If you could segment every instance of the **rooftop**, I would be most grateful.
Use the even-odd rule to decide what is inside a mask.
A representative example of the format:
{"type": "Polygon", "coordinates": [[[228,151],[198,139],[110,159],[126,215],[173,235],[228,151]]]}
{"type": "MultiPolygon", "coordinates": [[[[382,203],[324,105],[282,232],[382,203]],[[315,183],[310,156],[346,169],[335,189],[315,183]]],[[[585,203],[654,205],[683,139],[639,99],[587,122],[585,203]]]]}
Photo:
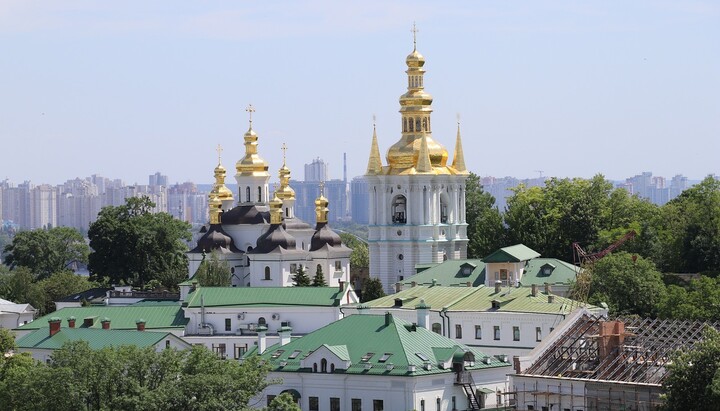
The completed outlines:
{"type": "Polygon", "coordinates": [[[134,345],[142,348],[143,347],[153,346],[171,334],[166,332],[156,332],[121,330],[109,330],[86,328],[61,328],[57,333],[52,336],[49,335],[48,327],[46,322],[43,328],[34,331],[17,339],[17,344],[19,348],[51,349],[60,349],[64,343],[72,341],[87,341],[91,349],[100,349],[111,346],[134,345]]]}
{"type": "Polygon", "coordinates": [[[136,320],[141,318],[146,320],[146,329],[184,328],[189,320],[185,316],[179,302],[172,305],[106,306],[71,307],[58,310],[17,328],[19,330],[47,329],[48,320],[53,317],[57,317],[63,320],[63,325],[67,324],[67,319],[71,317],[76,318],[78,328],[92,328],[96,329],[103,328],[99,320],[106,317],[111,320],[111,328],[117,330],[136,330],[136,320]],[[83,324],[86,318],[93,318],[93,325],[89,327],[83,324]]]}
{"type": "Polygon", "coordinates": [[[337,287],[199,287],[186,297],[187,306],[191,308],[220,306],[231,307],[253,306],[258,307],[291,306],[339,306],[341,297],[346,293],[337,287]]]}

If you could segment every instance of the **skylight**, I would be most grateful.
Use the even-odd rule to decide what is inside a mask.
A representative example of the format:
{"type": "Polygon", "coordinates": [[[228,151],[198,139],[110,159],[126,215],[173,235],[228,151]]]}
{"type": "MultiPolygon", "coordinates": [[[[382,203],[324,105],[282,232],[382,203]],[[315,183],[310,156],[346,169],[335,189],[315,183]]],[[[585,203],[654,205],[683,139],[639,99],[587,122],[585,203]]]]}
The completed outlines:
{"type": "Polygon", "coordinates": [[[276,359],[282,355],[282,354],[286,351],[281,349],[276,351],[272,354],[271,359],[276,359]]]}
{"type": "Polygon", "coordinates": [[[429,361],[429,358],[425,355],[422,353],[418,352],[414,354],[423,361],[429,361]]]}
{"type": "Polygon", "coordinates": [[[375,354],[376,353],[368,352],[361,358],[361,362],[368,362],[375,354]]]}
{"type": "Polygon", "coordinates": [[[297,358],[302,351],[300,350],[294,350],[290,355],[288,358],[290,359],[294,359],[297,358]]]}
{"type": "Polygon", "coordinates": [[[388,360],[392,354],[393,353],[386,353],[377,361],[383,363],[384,362],[388,360]]]}

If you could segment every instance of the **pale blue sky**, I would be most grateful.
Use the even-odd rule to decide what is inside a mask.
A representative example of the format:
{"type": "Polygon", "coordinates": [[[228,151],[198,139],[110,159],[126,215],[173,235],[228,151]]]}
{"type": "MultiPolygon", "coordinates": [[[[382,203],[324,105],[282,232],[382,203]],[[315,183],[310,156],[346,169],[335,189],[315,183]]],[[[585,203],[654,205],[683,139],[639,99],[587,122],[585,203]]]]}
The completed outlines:
{"type": "Polygon", "coordinates": [[[0,9],[0,179],[54,183],[95,174],[146,184],[148,175],[160,170],[174,181],[210,182],[216,161],[215,145],[224,145],[223,163],[230,171],[244,152],[242,136],[247,128],[246,104],[255,105],[254,126],[260,137],[260,153],[269,161],[274,181],[282,160],[281,143],[288,144],[288,163],[294,178],[303,179],[303,164],[318,156],[330,164],[331,178],[342,178],[342,153],[347,151],[349,177],[364,173],[372,131],[372,114],[376,114],[380,148],[382,153],[401,136],[398,98],[406,89],[404,57],[412,50],[412,21],[418,24],[418,50],[427,58],[426,90],[434,96],[433,137],[453,151],[456,113],[460,112],[468,167],[480,175],[535,177],[541,169],[545,175],[589,177],[599,172],[618,180],[647,170],[668,177],[681,172],[693,179],[720,172],[720,4],[716,1],[397,1],[343,2],[328,0],[302,2],[230,1],[53,1],[1,0],[0,9]]]}

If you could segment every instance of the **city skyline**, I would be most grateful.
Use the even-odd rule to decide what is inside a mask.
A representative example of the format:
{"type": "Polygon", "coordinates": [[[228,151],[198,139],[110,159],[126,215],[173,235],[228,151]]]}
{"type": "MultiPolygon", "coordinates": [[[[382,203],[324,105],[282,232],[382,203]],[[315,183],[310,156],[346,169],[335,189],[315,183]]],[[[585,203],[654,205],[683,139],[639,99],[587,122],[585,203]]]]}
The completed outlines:
{"type": "Polygon", "coordinates": [[[269,163],[273,180],[282,162],[281,144],[288,144],[287,162],[296,180],[302,179],[303,165],[317,156],[327,161],[329,178],[342,178],[342,155],[348,152],[348,179],[364,173],[375,113],[381,153],[400,137],[399,97],[405,90],[403,57],[412,50],[411,22],[418,21],[418,50],[427,58],[426,90],[435,98],[434,133],[439,142],[452,142],[456,131],[456,115],[459,111],[468,168],[478,175],[537,177],[540,173],[562,177],[589,177],[598,173],[619,181],[646,169],[668,177],[681,173],[694,181],[718,172],[713,157],[719,148],[720,86],[720,57],[712,51],[720,30],[714,23],[720,15],[720,5],[708,2],[655,2],[578,4],[567,2],[536,2],[518,5],[499,2],[437,4],[432,2],[337,4],[323,1],[299,3],[243,4],[220,2],[212,5],[130,2],[111,4],[77,1],[67,3],[7,1],[0,5],[0,31],[6,58],[0,66],[0,77],[6,98],[0,100],[0,133],[4,156],[0,179],[53,184],[93,174],[119,176],[129,183],[145,184],[149,175],[159,170],[176,182],[211,182],[218,143],[225,147],[221,158],[231,177],[235,162],[243,156],[242,135],[247,129],[247,104],[257,107],[253,117],[261,154],[269,163]]]}

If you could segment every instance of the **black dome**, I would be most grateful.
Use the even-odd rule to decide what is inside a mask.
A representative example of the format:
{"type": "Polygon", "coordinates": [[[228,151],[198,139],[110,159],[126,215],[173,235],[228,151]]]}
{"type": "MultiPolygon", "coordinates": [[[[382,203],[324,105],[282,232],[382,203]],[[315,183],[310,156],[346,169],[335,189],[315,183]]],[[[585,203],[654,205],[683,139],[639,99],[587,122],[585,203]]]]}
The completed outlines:
{"type": "Polygon", "coordinates": [[[212,250],[223,249],[233,252],[240,252],[235,246],[232,239],[222,228],[221,224],[212,224],[209,229],[197,242],[197,247],[190,251],[192,253],[210,253],[212,250]]]}
{"type": "Polygon", "coordinates": [[[333,246],[338,246],[343,245],[340,236],[336,233],[325,223],[317,223],[316,230],[311,239],[311,244],[310,251],[314,251],[319,249],[326,245],[333,246]]]}
{"type": "Polygon", "coordinates": [[[270,229],[258,238],[256,248],[247,252],[253,254],[262,254],[270,252],[274,250],[279,246],[287,250],[296,248],[296,240],[293,236],[286,232],[282,226],[278,224],[279,225],[271,225],[270,229]]]}
{"type": "Polygon", "coordinates": [[[269,212],[265,211],[261,211],[254,205],[243,205],[241,206],[236,206],[231,210],[223,213],[221,217],[221,222],[224,224],[260,224],[269,222],[269,212]]]}

